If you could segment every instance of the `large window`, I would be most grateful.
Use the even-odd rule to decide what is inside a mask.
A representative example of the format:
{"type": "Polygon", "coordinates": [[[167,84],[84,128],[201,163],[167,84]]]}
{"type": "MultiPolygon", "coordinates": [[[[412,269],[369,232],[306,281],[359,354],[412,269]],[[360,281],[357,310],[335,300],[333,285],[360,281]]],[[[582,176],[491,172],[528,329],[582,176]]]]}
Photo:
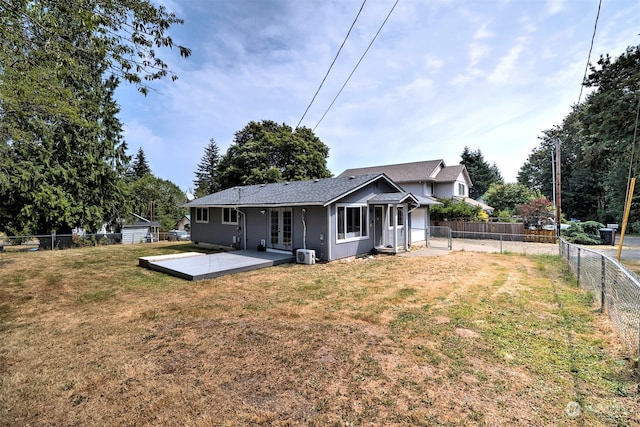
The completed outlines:
{"type": "Polygon", "coordinates": [[[362,238],[368,236],[368,209],[366,205],[362,206],[345,205],[337,207],[337,241],[362,238]]]}
{"type": "Polygon", "coordinates": [[[209,222],[208,213],[208,208],[196,208],[196,222],[199,223],[207,223],[209,222]]]}
{"type": "Polygon", "coordinates": [[[461,196],[466,196],[465,191],[465,185],[462,183],[458,183],[458,195],[461,196]]]}
{"type": "Polygon", "coordinates": [[[236,209],[232,208],[222,208],[222,224],[237,225],[238,223],[238,213],[236,209]]]}

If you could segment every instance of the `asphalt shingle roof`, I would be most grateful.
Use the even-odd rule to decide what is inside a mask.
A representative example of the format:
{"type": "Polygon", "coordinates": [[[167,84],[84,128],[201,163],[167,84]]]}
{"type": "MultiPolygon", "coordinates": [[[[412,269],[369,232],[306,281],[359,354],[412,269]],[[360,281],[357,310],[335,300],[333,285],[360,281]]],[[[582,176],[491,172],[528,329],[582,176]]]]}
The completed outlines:
{"type": "Polygon", "coordinates": [[[417,181],[424,181],[429,179],[433,179],[433,175],[435,171],[440,165],[444,166],[443,160],[431,160],[425,161],[388,165],[348,169],[338,176],[340,177],[367,174],[383,173],[395,182],[399,183],[417,181]]]}
{"type": "Polygon", "coordinates": [[[339,177],[366,174],[383,173],[395,182],[399,184],[424,181],[429,182],[454,182],[465,169],[464,165],[445,166],[444,161],[440,159],[434,160],[388,165],[348,169],[338,176],[339,177]],[[441,168],[436,174],[439,166],[441,168]]]}
{"type": "Polygon", "coordinates": [[[450,182],[455,181],[465,168],[464,165],[459,164],[457,165],[444,167],[437,175],[435,178],[435,182],[450,182]]]}
{"type": "Polygon", "coordinates": [[[387,177],[380,173],[355,176],[349,176],[283,183],[262,184],[231,188],[199,198],[185,204],[186,207],[210,206],[274,206],[297,205],[326,205],[378,179],[384,179],[394,185],[387,177]]]}

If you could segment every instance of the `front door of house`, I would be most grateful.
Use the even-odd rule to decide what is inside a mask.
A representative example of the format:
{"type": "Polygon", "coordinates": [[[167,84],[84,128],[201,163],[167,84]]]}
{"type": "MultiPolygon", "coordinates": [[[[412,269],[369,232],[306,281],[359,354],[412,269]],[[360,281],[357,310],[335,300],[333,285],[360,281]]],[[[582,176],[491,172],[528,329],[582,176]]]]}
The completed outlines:
{"type": "Polygon", "coordinates": [[[374,238],[375,246],[378,247],[384,246],[384,237],[383,233],[384,227],[383,228],[384,220],[384,211],[383,206],[374,206],[374,238]]]}
{"type": "Polygon", "coordinates": [[[270,210],[270,230],[269,234],[270,238],[270,247],[274,249],[288,250],[292,250],[292,210],[289,208],[278,208],[270,210]]]}

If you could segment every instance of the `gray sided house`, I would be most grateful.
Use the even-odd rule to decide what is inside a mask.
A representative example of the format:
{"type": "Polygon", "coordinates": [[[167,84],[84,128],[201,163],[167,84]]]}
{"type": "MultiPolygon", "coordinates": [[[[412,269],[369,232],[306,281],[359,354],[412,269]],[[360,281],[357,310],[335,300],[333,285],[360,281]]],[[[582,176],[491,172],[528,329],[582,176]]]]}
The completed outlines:
{"type": "Polygon", "coordinates": [[[411,211],[418,207],[418,200],[411,194],[404,191],[383,173],[364,175],[256,185],[230,188],[192,201],[183,206],[190,207],[191,223],[191,239],[195,245],[206,247],[233,247],[239,249],[256,249],[289,251],[294,252],[298,249],[314,250],[316,259],[328,261],[369,253],[376,248],[385,248],[392,252],[408,248],[410,243],[407,231],[411,211]]]}
{"type": "Polygon", "coordinates": [[[469,198],[469,189],[473,184],[465,166],[460,164],[452,166],[446,166],[443,160],[437,159],[399,164],[395,164],[349,169],[343,172],[339,177],[377,173],[383,173],[391,179],[405,191],[410,192],[420,201],[420,208],[413,212],[411,219],[411,243],[428,240],[430,233],[430,213],[429,206],[440,203],[435,198],[451,198],[462,201],[473,206],[479,206],[484,210],[490,212],[494,209],[482,203],[469,198]]]}

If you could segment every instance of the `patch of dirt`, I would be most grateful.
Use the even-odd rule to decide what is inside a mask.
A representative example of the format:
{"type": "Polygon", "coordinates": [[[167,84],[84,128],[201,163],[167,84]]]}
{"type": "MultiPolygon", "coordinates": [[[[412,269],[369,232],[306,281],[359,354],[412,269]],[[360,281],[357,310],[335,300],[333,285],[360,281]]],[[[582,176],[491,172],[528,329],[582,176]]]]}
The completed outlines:
{"type": "Polygon", "coordinates": [[[455,331],[458,336],[465,338],[477,338],[481,335],[476,332],[469,329],[463,328],[456,328],[455,331]]]}

